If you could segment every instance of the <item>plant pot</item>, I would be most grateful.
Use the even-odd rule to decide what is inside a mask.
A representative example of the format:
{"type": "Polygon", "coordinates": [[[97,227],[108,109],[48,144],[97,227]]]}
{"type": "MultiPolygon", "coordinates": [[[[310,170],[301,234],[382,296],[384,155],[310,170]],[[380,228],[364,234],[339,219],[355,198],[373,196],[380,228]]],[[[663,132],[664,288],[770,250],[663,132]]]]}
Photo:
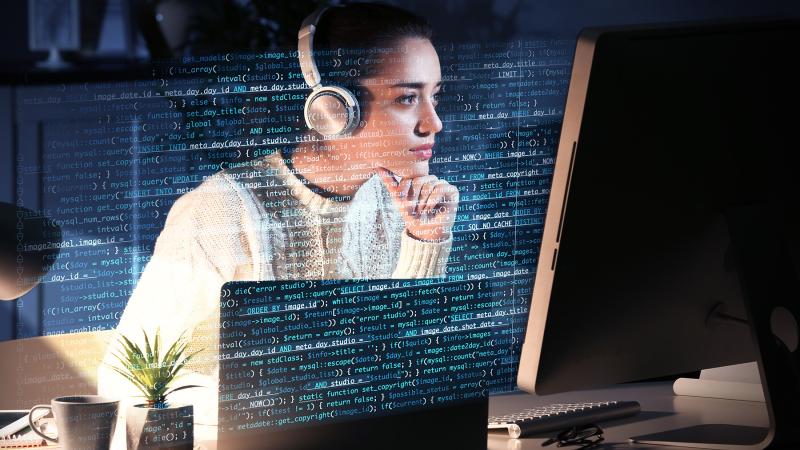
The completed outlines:
{"type": "Polygon", "coordinates": [[[193,450],[193,405],[183,405],[160,409],[154,408],[149,408],[145,403],[128,406],[126,421],[126,438],[128,450],[149,449],[174,450],[193,450]]]}

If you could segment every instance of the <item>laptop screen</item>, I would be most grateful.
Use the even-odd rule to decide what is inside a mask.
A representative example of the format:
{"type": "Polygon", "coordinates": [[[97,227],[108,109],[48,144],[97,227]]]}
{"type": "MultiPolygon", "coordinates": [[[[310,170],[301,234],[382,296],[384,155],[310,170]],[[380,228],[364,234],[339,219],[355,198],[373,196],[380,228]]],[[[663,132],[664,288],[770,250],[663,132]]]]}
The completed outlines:
{"type": "Polygon", "coordinates": [[[262,429],[285,429],[414,411],[421,408],[445,406],[487,396],[493,383],[504,382],[498,375],[512,370],[512,321],[494,303],[501,302],[511,287],[511,280],[449,282],[431,279],[413,280],[370,280],[234,282],[224,284],[221,292],[220,381],[219,402],[220,436],[262,429]]]}

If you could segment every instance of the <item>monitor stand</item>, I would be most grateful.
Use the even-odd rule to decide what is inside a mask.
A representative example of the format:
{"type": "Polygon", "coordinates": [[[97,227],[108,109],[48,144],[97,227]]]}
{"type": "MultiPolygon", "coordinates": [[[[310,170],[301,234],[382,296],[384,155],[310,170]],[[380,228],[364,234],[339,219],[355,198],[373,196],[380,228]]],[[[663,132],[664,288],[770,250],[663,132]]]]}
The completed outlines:
{"type": "Polygon", "coordinates": [[[798,321],[800,317],[800,284],[789,253],[789,241],[783,236],[780,220],[771,220],[773,212],[764,206],[749,206],[729,210],[726,215],[732,247],[736,254],[737,267],[750,327],[757,352],[757,360],[761,383],[769,417],[769,428],[763,428],[724,424],[708,424],[631,438],[634,443],[727,450],[756,448],[781,449],[800,449],[800,436],[795,429],[800,421],[800,352],[798,348],[798,321]]]}
{"type": "Polygon", "coordinates": [[[699,397],[760,402],[765,402],[757,362],[746,363],[710,369],[705,369],[701,371],[699,378],[679,378],[672,384],[675,395],[682,396],[699,397]]]}

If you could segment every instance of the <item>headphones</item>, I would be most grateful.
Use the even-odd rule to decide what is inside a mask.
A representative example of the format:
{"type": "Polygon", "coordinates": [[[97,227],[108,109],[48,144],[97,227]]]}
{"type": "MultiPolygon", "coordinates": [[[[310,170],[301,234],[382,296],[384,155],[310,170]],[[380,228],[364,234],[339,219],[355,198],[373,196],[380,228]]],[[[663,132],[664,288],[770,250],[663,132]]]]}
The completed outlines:
{"type": "Polygon", "coordinates": [[[327,138],[341,137],[352,132],[360,121],[360,107],[354,94],[345,87],[334,85],[323,86],[319,72],[313,56],[313,39],[319,19],[329,7],[321,6],[304,20],[298,33],[298,53],[299,63],[304,80],[312,89],[305,102],[304,113],[306,125],[327,138]]]}

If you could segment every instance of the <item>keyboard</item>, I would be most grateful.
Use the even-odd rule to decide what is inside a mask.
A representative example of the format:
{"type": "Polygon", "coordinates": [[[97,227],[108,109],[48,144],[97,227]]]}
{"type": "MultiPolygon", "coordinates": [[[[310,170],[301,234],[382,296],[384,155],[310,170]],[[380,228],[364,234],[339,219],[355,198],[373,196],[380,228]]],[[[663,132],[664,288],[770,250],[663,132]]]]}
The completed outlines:
{"type": "Polygon", "coordinates": [[[634,401],[606,401],[600,402],[557,404],[553,404],[525,410],[517,413],[489,418],[488,429],[493,430],[506,428],[511,438],[517,438],[550,432],[559,432],[575,426],[581,426],[635,415],[639,413],[641,409],[639,403],[634,401]]]}

